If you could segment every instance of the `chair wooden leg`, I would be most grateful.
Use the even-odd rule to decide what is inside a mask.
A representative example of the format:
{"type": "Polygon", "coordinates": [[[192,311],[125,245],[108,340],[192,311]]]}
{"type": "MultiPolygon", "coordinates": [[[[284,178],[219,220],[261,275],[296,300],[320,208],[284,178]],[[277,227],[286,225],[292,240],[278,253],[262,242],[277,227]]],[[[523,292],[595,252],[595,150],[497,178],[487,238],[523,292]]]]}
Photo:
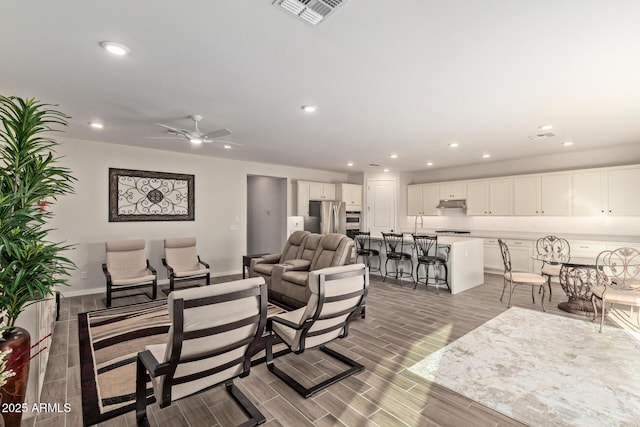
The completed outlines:
{"type": "Polygon", "coordinates": [[[147,377],[146,369],[140,358],[137,358],[136,373],[136,418],[138,426],[149,426],[146,409],[147,403],[146,389],[147,377]]]}
{"type": "Polygon", "coordinates": [[[233,380],[228,380],[225,384],[226,389],[231,395],[234,399],[243,409],[251,418],[240,426],[246,426],[246,427],[258,425],[265,423],[266,420],[264,416],[248,398],[237,388],[233,382],[233,380]]]}

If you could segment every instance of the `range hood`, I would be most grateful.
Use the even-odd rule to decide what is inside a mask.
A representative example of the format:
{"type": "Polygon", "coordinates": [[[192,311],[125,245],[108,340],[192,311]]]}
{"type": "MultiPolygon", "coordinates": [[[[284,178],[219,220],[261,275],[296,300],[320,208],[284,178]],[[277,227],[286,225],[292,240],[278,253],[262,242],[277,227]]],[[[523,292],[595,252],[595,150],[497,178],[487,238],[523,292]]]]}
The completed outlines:
{"type": "Polygon", "coordinates": [[[438,209],[455,209],[453,208],[462,209],[466,209],[467,207],[466,200],[464,199],[454,199],[450,200],[440,200],[439,204],[437,206],[438,209]]]}

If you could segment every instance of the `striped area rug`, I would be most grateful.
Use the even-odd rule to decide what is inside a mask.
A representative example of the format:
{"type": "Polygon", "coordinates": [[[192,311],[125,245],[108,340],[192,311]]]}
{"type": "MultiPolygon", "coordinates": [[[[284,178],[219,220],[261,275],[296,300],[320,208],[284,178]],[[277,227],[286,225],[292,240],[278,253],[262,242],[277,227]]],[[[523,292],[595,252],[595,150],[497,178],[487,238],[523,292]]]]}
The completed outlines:
{"type": "Polygon", "coordinates": [[[147,345],[166,342],[170,322],[165,300],[102,310],[79,314],[79,330],[83,417],[85,425],[96,424],[135,409],[136,354],[147,345]]]}

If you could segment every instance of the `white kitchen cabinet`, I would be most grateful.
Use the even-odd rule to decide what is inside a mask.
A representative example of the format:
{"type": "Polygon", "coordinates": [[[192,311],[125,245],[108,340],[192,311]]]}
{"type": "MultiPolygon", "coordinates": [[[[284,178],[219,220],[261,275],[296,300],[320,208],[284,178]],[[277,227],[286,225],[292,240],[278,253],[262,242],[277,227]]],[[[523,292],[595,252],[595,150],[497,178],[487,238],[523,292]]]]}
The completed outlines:
{"type": "Polygon", "coordinates": [[[608,210],[607,195],[607,173],[603,170],[587,170],[583,171],[577,171],[572,173],[572,214],[578,216],[583,216],[602,215],[606,214],[608,210]]]}
{"type": "Polygon", "coordinates": [[[336,196],[337,200],[344,201],[346,205],[346,211],[362,211],[362,186],[356,184],[342,183],[336,185],[336,196]]]}
{"type": "Polygon", "coordinates": [[[504,272],[504,266],[498,242],[498,239],[492,238],[485,238],[484,241],[484,263],[485,271],[488,271],[496,273],[500,273],[504,272]]]}
{"type": "Polygon", "coordinates": [[[550,216],[567,216],[571,215],[571,174],[567,173],[561,174],[550,174],[516,177],[513,178],[513,187],[514,215],[531,216],[543,215],[550,216]]]}
{"type": "Polygon", "coordinates": [[[529,272],[533,272],[533,242],[529,240],[505,239],[505,242],[509,249],[509,252],[511,257],[512,271],[529,272]]]}
{"type": "Polygon", "coordinates": [[[513,179],[505,179],[503,180],[481,181],[475,181],[467,183],[467,215],[474,216],[488,215],[503,216],[513,215],[513,179]]]}
{"type": "Polygon", "coordinates": [[[521,216],[533,216],[540,215],[540,176],[522,176],[513,178],[513,191],[514,215],[521,216]]]}
{"type": "Polygon", "coordinates": [[[309,216],[309,202],[310,198],[309,193],[310,187],[309,182],[299,180],[297,183],[297,215],[302,216],[309,216]]]}
{"type": "Polygon", "coordinates": [[[441,200],[460,199],[465,199],[467,195],[467,182],[446,182],[439,184],[439,196],[441,200]]]}
{"type": "Polygon", "coordinates": [[[618,216],[636,216],[640,215],[640,167],[610,169],[607,174],[608,204],[608,214],[618,216]]]}
{"type": "Polygon", "coordinates": [[[335,184],[330,183],[314,182],[309,182],[309,200],[335,200],[336,196],[335,184]]]}
{"type": "Polygon", "coordinates": [[[433,216],[438,215],[438,211],[437,206],[439,202],[439,188],[437,184],[423,184],[419,185],[407,185],[407,215],[412,216],[425,215],[429,215],[433,216]]]}
{"type": "Polygon", "coordinates": [[[541,183],[541,214],[548,216],[567,216],[571,215],[571,173],[563,173],[561,174],[545,174],[541,176],[540,185],[541,183]]]}

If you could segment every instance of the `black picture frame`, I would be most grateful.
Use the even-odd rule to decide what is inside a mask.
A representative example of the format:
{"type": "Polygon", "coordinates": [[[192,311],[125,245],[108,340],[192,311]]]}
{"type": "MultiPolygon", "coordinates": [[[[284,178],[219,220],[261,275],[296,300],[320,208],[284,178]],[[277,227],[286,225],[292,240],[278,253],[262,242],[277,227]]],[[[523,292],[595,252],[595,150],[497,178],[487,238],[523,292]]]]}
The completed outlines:
{"type": "Polygon", "coordinates": [[[150,171],[109,168],[109,222],[158,221],[195,221],[195,203],[194,193],[195,179],[194,175],[150,171]]]}

